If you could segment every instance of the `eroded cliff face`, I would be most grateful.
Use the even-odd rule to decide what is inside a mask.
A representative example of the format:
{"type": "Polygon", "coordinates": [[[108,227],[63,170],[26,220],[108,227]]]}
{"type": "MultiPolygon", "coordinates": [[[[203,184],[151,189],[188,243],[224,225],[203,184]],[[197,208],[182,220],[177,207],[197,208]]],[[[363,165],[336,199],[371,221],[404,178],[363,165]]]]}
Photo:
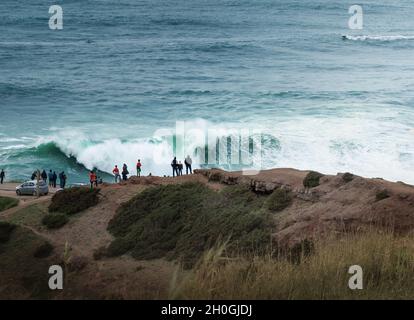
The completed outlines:
{"type": "Polygon", "coordinates": [[[304,187],[303,181],[309,172],[290,169],[277,169],[262,171],[256,175],[244,175],[240,172],[234,172],[230,173],[215,169],[211,170],[197,170],[196,174],[206,176],[210,183],[217,183],[229,185],[248,184],[254,192],[262,194],[270,194],[278,188],[289,190],[292,196],[292,203],[287,208],[275,214],[276,228],[273,236],[279,243],[291,246],[305,239],[309,239],[321,236],[356,231],[374,227],[383,228],[398,233],[408,233],[414,231],[414,187],[400,182],[394,183],[379,179],[369,179],[353,175],[340,173],[335,176],[324,176],[320,178],[319,186],[311,188],[304,187]]]}

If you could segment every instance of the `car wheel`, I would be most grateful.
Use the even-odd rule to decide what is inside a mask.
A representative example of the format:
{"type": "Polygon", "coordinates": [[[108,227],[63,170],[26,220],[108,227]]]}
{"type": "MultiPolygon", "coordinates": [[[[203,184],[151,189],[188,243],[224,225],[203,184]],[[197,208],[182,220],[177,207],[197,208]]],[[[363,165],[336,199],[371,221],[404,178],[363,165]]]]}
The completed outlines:
{"type": "Polygon", "coordinates": [[[21,191],[20,190],[16,190],[16,194],[19,196],[21,196],[21,191]]]}

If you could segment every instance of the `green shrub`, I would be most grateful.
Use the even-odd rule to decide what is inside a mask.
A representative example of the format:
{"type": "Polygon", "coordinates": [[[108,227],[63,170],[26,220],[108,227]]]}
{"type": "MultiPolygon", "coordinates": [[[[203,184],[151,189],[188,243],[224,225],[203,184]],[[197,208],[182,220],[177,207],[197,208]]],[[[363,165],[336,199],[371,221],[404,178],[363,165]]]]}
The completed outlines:
{"type": "Polygon", "coordinates": [[[267,208],[272,211],[276,212],[280,211],[284,209],[290,205],[292,201],[292,199],[291,195],[287,190],[278,188],[278,189],[274,190],[273,192],[268,198],[266,202],[267,208]]]}
{"type": "Polygon", "coordinates": [[[57,212],[64,213],[70,215],[80,212],[94,206],[98,204],[99,200],[99,189],[92,189],[85,187],[79,187],[75,188],[71,188],[61,191],[57,193],[53,196],[52,201],[49,207],[49,212],[57,212]]]}
{"type": "Polygon", "coordinates": [[[347,172],[343,174],[342,179],[343,181],[347,183],[352,181],[354,179],[354,175],[348,172],[347,172]]]}
{"type": "Polygon", "coordinates": [[[54,249],[54,247],[48,242],[46,241],[39,245],[33,255],[36,258],[46,258],[50,256],[54,249]]]}
{"type": "Polygon", "coordinates": [[[157,258],[180,259],[186,267],[193,265],[204,251],[214,245],[219,241],[229,239],[227,250],[229,255],[238,252],[246,253],[263,251],[270,244],[272,221],[271,215],[262,209],[266,198],[257,196],[249,190],[249,186],[227,186],[221,192],[217,192],[200,183],[185,183],[177,185],[156,186],[145,190],[125,204],[118,210],[117,215],[109,222],[108,229],[116,238],[107,249],[108,256],[122,255],[129,252],[135,259],[153,259],[157,258]]]}
{"type": "Polygon", "coordinates": [[[16,199],[8,197],[0,197],[0,212],[5,210],[9,209],[18,205],[19,201],[16,199]]]}
{"type": "Polygon", "coordinates": [[[376,193],[376,201],[380,201],[390,197],[390,196],[387,190],[383,189],[385,190],[382,190],[376,193]]]}
{"type": "Polygon", "coordinates": [[[100,260],[105,257],[107,256],[107,251],[106,247],[102,246],[102,247],[97,248],[99,249],[94,250],[93,255],[94,260],[100,260]]]}
{"type": "Polygon", "coordinates": [[[303,185],[308,188],[311,188],[319,186],[320,181],[319,183],[321,177],[323,177],[323,174],[314,171],[310,171],[305,178],[303,182],[303,185]]]}
{"type": "Polygon", "coordinates": [[[60,228],[66,224],[69,220],[67,216],[65,214],[59,213],[53,213],[51,214],[47,214],[42,220],[42,224],[46,226],[49,229],[56,229],[60,228]]]}
{"type": "Polygon", "coordinates": [[[12,224],[5,222],[0,221],[0,243],[4,243],[8,241],[10,238],[11,234],[15,228],[16,226],[12,224]]]}
{"type": "MultiPolygon", "coordinates": [[[[0,290],[0,300],[9,299],[26,299],[30,298],[39,299],[49,299],[53,293],[48,286],[48,268],[57,262],[50,258],[44,257],[48,251],[45,245],[46,240],[39,236],[29,229],[19,226],[13,226],[13,232],[9,234],[9,240],[0,244],[0,280],[1,286],[6,290],[0,290]],[[39,254],[45,258],[38,259],[39,254]]],[[[10,226],[6,228],[10,231],[10,226]]],[[[6,226],[2,223],[3,228],[6,226]]]]}

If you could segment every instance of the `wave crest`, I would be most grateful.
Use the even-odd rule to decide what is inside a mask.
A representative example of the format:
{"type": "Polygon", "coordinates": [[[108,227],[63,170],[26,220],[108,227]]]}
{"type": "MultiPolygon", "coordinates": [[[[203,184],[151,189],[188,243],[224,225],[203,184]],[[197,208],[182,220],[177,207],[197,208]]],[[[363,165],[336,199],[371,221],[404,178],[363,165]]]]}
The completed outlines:
{"type": "Polygon", "coordinates": [[[361,35],[357,36],[349,35],[343,35],[343,39],[347,40],[358,41],[375,41],[388,42],[395,41],[410,40],[414,40],[414,36],[400,35],[361,35]]]}

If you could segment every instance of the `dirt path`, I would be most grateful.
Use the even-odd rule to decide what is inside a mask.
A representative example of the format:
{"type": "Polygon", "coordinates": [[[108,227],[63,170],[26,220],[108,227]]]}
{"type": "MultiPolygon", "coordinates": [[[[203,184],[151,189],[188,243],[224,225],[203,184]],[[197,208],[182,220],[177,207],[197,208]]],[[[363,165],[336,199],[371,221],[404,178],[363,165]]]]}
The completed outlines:
{"type": "Polygon", "coordinates": [[[15,191],[16,187],[20,184],[14,183],[8,183],[0,185],[0,196],[14,198],[19,200],[18,206],[0,212],[0,217],[5,218],[9,217],[18,211],[31,205],[38,203],[42,203],[50,200],[55,193],[55,189],[50,190],[48,196],[42,196],[39,198],[32,196],[18,196],[15,191]]]}

